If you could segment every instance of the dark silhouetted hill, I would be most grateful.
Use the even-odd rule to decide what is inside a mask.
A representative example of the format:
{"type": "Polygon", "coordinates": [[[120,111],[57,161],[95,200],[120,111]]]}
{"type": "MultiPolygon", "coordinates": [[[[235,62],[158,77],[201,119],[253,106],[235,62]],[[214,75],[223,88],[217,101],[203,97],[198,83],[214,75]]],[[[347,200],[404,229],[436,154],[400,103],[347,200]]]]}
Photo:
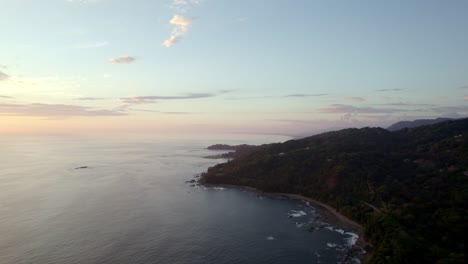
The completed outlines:
{"type": "Polygon", "coordinates": [[[406,128],[413,128],[422,126],[435,124],[447,121],[453,119],[447,118],[437,118],[435,119],[420,119],[412,121],[401,121],[394,124],[393,124],[387,128],[387,130],[392,131],[397,131],[406,128]]]}

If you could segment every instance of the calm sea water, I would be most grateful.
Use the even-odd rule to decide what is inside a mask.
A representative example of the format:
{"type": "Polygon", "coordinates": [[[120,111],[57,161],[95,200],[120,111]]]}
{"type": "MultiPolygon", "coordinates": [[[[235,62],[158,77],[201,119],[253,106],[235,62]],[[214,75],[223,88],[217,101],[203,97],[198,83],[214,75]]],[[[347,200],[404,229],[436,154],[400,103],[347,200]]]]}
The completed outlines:
{"type": "Polygon", "coordinates": [[[231,189],[194,187],[185,182],[220,161],[202,158],[214,153],[203,148],[213,143],[262,143],[278,141],[285,139],[271,136],[226,136],[206,138],[175,137],[171,138],[122,138],[118,139],[82,138],[2,138],[0,144],[0,264],[99,263],[211,263],[216,264],[235,263],[337,263],[342,259],[354,235],[323,228],[311,233],[307,228],[319,225],[322,220],[316,210],[303,202],[260,196],[254,193],[231,189]],[[74,169],[82,166],[89,166],[84,169],[74,169]]]}

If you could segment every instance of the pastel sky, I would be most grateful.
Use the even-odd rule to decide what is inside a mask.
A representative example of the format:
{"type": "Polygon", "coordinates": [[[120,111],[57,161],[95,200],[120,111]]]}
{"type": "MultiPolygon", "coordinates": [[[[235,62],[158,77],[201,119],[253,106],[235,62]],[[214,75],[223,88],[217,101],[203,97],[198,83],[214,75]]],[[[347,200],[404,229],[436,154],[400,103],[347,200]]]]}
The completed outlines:
{"type": "Polygon", "coordinates": [[[136,132],[149,133],[241,133],[297,134],[318,132],[345,127],[386,126],[396,121],[440,117],[468,117],[468,1],[396,0],[187,0],[0,0],[0,133],[11,134],[100,133],[136,132]]]}

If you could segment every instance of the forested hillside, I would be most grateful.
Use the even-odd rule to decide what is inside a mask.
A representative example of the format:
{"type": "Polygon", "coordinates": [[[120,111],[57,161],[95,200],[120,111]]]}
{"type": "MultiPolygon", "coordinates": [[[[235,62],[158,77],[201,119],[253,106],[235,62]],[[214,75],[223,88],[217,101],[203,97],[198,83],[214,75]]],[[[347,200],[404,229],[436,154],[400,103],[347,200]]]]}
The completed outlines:
{"type": "Polygon", "coordinates": [[[254,147],[238,155],[231,161],[211,167],[202,177],[202,181],[212,184],[227,184],[251,186],[267,192],[284,192],[304,195],[332,205],[339,211],[364,225],[366,239],[373,245],[370,263],[465,263],[465,240],[464,235],[468,218],[468,119],[461,119],[432,125],[392,132],[379,128],[348,129],[326,133],[302,139],[254,147]]]}

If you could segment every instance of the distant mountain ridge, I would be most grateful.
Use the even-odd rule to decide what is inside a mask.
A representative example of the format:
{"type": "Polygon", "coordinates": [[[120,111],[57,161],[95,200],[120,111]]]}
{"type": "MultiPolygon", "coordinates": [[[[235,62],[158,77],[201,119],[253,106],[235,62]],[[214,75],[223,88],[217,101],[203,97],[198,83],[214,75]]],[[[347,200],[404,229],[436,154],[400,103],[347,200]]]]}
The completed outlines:
{"type": "Polygon", "coordinates": [[[201,182],[212,184],[224,184],[255,187],[261,191],[297,194],[312,198],[331,205],[341,213],[359,222],[364,225],[366,238],[374,247],[368,249],[372,254],[369,263],[466,263],[465,246],[465,232],[468,220],[468,118],[447,121],[432,125],[427,125],[393,132],[380,128],[347,129],[325,133],[301,139],[253,147],[244,152],[238,152],[231,161],[211,167],[202,176],[201,182]]]}
{"type": "Polygon", "coordinates": [[[406,128],[413,128],[422,126],[427,125],[431,125],[451,120],[454,120],[450,118],[437,118],[435,119],[419,119],[412,121],[401,121],[394,124],[393,124],[387,128],[387,130],[392,131],[397,131],[406,128]]]}

